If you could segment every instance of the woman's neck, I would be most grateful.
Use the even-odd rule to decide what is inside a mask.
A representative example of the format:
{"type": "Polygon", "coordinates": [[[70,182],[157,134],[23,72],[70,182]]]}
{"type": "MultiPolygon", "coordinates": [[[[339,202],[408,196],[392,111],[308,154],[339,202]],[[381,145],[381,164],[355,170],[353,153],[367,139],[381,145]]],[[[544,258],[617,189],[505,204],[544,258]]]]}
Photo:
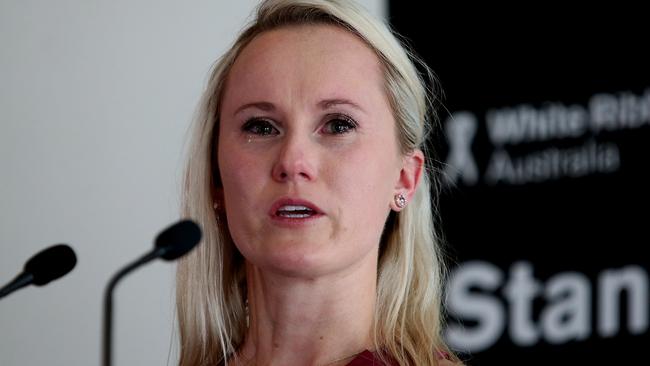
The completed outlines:
{"type": "Polygon", "coordinates": [[[326,365],[331,366],[347,364],[359,353],[372,348],[372,331],[376,294],[377,267],[376,256],[355,267],[340,273],[329,275],[325,278],[309,279],[279,275],[265,271],[251,264],[247,264],[248,302],[249,314],[249,329],[243,346],[240,350],[237,365],[326,365]]]}

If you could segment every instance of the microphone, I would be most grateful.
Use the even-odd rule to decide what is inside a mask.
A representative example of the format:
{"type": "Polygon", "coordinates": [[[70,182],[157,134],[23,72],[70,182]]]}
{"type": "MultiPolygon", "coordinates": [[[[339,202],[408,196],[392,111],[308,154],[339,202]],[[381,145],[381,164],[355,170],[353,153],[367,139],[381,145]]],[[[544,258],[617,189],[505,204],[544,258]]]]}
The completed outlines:
{"type": "Polygon", "coordinates": [[[35,255],[26,262],[23,272],[16,277],[11,282],[0,289],[0,299],[14,291],[31,284],[42,286],[65,275],[75,267],[77,261],[75,253],[68,245],[62,244],[58,244],[45,249],[35,255]]]}
{"type": "Polygon", "coordinates": [[[111,366],[112,328],[113,291],[117,284],[122,278],[135,269],[157,258],[161,258],[168,261],[172,261],[183,256],[194,248],[203,236],[200,228],[197,224],[190,220],[182,220],[170,226],[157,235],[155,242],[154,249],[120,270],[110,280],[106,288],[104,298],[103,341],[103,347],[102,366],[111,366]]]}

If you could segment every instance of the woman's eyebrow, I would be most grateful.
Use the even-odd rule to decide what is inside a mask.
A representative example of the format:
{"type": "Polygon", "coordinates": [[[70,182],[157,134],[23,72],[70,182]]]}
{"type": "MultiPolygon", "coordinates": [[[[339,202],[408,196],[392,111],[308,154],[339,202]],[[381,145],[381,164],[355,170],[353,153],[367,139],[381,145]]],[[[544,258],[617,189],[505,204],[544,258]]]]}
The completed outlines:
{"type": "Polygon", "coordinates": [[[329,99],[323,100],[320,102],[318,104],[321,109],[327,109],[335,106],[342,105],[346,105],[365,113],[365,111],[357,104],[348,99],[338,98],[334,99],[329,99]]]}
{"type": "Polygon", "coordinates": [[[259,110],[267,111],[271,111],[275,110],[275,106],[272,103],[268,102],[251,102],[253,103],[248,103],[243,105],[236,110],[234,114],[235,115],[236,115],[247,109],[252,108],[261,109],[259,110]]]}
{"type": "MultiPolygon", "coordinates": [[[[334,99],[327,99],[323,100],[318,103],[319,108],[324,109],[329,109],[329,108],[341,105],[346,105],[365,113],[365,110],[356,103],[348,99],[340,98],[336,98],[334,99]]],[[[254,102],[245,104],[241,106],[235,111],[234,115],[236,115],[247,109],[253,108],[258,109],[264,111],[274,111],[276,108],[274,104],[269,102],[259,101],[261,102],[254,102]]]]}

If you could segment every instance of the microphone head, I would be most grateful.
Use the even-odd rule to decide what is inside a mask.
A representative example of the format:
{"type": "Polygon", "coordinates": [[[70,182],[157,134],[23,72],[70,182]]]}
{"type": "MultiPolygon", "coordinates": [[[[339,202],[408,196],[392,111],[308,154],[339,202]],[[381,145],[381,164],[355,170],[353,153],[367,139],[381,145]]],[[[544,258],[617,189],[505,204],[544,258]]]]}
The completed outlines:
{"type": "Polygon", "coordinates": [[[32,283],[39,286],[43,286],[51,281],[59,278],[71,271],[75,267],[77,260],[75,253],[70,247],[64,244],[59,244],[50,247],[38,253],[28,260],[24,267],[24,272],[29,273],[33,275],[33,279],[32,283]]]}
{"type": "Polygon", "coordinates": [[[166,260],[174,260],[184,255],[196,246],[199,242],[201,240],[202,234],[200,227],[194,222],[190,220],[183,220],[174,224],[167,228],[158,235],[155,241],[155,247],[162,252],[161,257],[166,260]]]}

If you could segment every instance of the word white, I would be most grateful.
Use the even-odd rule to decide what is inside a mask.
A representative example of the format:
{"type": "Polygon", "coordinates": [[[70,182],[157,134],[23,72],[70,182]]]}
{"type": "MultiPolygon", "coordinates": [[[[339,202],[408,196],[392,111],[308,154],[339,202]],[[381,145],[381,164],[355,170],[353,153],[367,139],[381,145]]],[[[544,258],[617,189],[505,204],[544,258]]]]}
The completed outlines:
{"type": "MultiPolygon", "coordinates": [[[[477,323],[471,327],[451,322],[446,331],[446,338],[452,347],[465,352],[477,352],[487,349],[500,339],[507,327],[510,340],[518,346],[533,346],[542,339],[551,344],[560,344],[575,340],[585,340],[592,334],[592,286],[588,277],[581,273],[572,271],[559,273],[549,278],[545,284],[533,277],[533,265],[529,262],[523,261],[512,264],[509,271],[509,278],[504,284],[504,274],[500,268],[488,262],[473,261],[464,263],[452,274],[449,285],[447,305],[451,314],[460,321],[467,320],[477,323]],[[545,300],[537,324],[534,319],[533,300],[545,300]],[[496,292],[501,289],[503,300],[496,292]]],[[[593,306],[597,312],[595,328],[601,337],[614,337],[620,330],[619,310],[622,294],[626,294],[627,314],[627,329],[630,334],[642,334],[648,330],[649,297],[648,292],[648,273],[641,267],[634,264],[618,269],[607,269],[600,272],[597,279],[597,291],[593,306]]]]}
{"type": "Polygon", "coordinates": [[[635,128],[650,124],[650,89],[646,89],[643,95],[636,95],[630,92],[622,92],[615,95],[606,93],[596,94],[589,99],[588,107],[576,104],[567,106],[561,103],[546,103],[541,108],[536,108],[529,104],[524,104],[513,107],[487,110],[486,117],[489,138],[494,146],[513,145],[528,142],[580,137],[590,131],[595,134],[605,131],[611,131],[635,128]]]}

